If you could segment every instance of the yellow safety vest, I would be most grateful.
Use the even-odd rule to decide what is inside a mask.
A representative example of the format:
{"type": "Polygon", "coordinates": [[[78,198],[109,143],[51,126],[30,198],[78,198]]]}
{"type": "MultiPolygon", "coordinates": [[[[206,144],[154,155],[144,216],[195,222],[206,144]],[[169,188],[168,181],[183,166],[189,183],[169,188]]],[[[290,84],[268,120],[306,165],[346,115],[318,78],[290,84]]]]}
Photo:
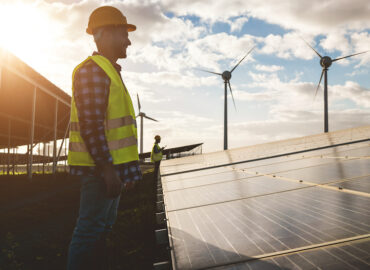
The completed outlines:
{"type": "MultiPolygon", "coordinates": [[[[135,113],[130,96],[118,73],[109,60],[101,55],[95,55],[89,57],[76,67],[73,72],[72,82],[77,71],[87,60],[93,60],[97,65],[103,69],[110,79],[110,90],[105,122],[105,133],[110,153],[113,159],[113,164],[118,164],[125,163],[139,159],[137,143],[137,130],[135,113]]],[[[73,93],[72,94],[71,110],[70,119],[70,128],[68,162],[69,165],[87,166],[95,166],[94,161],[88,151],[80,133],[79,121],[73,93]]],[[[74,93],[74,87],[72,89],[74,93]]]]}
{"type": "Polygon", "coordinates": [[[161,161],[163,157],[162,151],[158,152],[160,153],[155,153],[154,150],[155,146],[158,146],[159,149],[159,145],[158,144],[154,144],[153,149],[152,147],[151,157],[151,161],[154,162],[161,161]]]}

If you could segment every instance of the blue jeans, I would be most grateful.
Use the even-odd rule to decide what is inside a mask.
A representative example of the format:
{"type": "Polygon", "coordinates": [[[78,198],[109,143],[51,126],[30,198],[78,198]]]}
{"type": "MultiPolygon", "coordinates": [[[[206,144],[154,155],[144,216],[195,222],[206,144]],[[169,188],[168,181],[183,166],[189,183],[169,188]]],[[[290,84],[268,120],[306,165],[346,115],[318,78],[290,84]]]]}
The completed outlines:
{"type": "Polygon", "coordinates": [[[95,269],[105,269],[105,254],[106,248],[105,243],[107,234],[111,231],[117,216],[117,209],[119,204],[120,196],[114,199],[108,199],[105,195],[105,184],[103,178],[92,176],[81,176],[81,190],[79,216],[73,234],[69,249],[67,268],[68,270],[95,269]]]}

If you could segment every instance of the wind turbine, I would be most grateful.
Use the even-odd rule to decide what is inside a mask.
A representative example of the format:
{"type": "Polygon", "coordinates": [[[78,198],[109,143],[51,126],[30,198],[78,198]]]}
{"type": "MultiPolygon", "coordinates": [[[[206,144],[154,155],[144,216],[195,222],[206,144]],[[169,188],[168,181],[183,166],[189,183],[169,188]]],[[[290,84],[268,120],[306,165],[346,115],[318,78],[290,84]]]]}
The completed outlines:
{"type": "Polygon", "coordinates": [[[236,109],[235,103],[231,86],[230,82],[231,76],[232,78],[232,73],[239,65],[250,53],[254,48],[254,46],[230,71],[225,71],[221,74],[216,72],[200,69],[199,70],[210,73],[218,75],[220,75],[224,81],[224,150],[228,150],[228,132],[227,123],[228,119],[227,114],[227,86],[229,86],[230,91],[235,109],[236,109]]]}
{"type": "Polygon", "coordinates": [[[158,120],[152,118],[147,116],[144,112],[141,112],[141,106],[139,96],[137,93],[137,99],[138,103],[139,113],[136,117],[140,116],[141,120],[140,127],[140,154],[144,153],[143,152],[143,126],[144,118],[146,118],[150,120],[158,122],[158,120]]]}
{"type": "Polygon", "coordinates": [[[319,88],[322,80],[323,74],[324,76],[324,132],[327,133],[329,129],[328,124],[328,85],[327,73],[329,68],[332,64],[332,63],[342,59],[365,53],[370,51],[366,51],[334,59],[332,59],[328,56],[322,56],[307,42],[302,38],[303,41],[317,54],[320,59],[320,64],[323,68],[321,74],[319,82],[317,87],[316,90],[314,98],[316,97],[319,88]]]}

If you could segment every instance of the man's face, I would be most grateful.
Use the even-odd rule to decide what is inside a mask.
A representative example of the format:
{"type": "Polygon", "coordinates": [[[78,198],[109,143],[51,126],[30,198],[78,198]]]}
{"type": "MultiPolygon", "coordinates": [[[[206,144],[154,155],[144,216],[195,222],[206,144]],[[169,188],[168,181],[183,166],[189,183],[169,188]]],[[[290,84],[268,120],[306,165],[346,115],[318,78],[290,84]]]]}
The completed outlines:
{"type": "Polygon", "coordinates": [[[127,56],[127,47],[131,45],[131,43],[129,39],[128,34],[126,27],[121,26],[123,27],[115,27],[111,33],[112,33],[111,40],[111,46],[113,51],[114,51],[117,58],[126,58],[127,56]]]}

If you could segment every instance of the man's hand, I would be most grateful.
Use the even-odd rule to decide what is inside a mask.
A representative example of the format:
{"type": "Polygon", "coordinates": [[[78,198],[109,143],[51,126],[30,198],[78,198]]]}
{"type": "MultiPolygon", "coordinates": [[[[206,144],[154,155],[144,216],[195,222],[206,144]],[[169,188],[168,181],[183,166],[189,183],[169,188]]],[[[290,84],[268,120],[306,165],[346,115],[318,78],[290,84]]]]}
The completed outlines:
{"type": "Polygon", "coordinates": [[[103,167],[104,175],[104,180],[106,188],[106,196],[113,199],[119,196],[122,190],[122,185],[121,181],[116,172],[113,165],[112,164],[108,164],[103,167]]]}

